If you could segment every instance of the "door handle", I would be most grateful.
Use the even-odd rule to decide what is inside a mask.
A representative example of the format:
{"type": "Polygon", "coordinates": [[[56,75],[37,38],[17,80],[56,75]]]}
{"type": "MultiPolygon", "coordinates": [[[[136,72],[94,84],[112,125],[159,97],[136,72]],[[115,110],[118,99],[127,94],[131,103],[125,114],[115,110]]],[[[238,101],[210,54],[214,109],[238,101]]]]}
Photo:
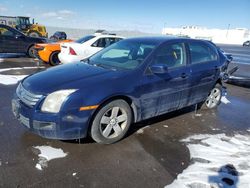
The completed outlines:
{"type": "Polygon", "coordinates": [[[181,79],[182,77],[183,79],[188,77],[189,76],[185,73],[182,73],[181,75],[181,79]]]}

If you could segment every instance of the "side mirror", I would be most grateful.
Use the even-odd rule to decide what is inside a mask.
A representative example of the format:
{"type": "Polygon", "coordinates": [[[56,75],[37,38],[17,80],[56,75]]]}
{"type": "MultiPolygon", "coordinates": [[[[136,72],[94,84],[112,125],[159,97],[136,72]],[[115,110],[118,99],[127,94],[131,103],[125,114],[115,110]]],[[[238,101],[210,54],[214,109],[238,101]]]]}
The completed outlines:
{"type": "Polygon", "coordinates": [[[162,64],[157,64],[150,66],[150,69],[152,73],[157,74],[163,74],[168,72],[168,67],[166,65],[162,64]]]}

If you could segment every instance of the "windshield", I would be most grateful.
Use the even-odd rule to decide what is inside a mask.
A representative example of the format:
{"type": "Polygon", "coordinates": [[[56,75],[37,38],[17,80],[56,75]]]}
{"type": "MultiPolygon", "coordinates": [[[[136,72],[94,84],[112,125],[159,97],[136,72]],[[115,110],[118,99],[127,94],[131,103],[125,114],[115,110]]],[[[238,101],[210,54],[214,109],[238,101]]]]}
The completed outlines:
{"type": "Polygon", "coordinates": [[[94,35],[88,35],[86,36],[81,38],[75,41],[77,43],[83,43],[95,37],[94,35]]]}
{"type": "Polygon", "coordinates": [[[99,66],[116,69],[123,69],[130,70],[134,69],[140,65],[143,61],[155,47],[157,45],[156,44],[150,41],[151,42],[147,42],[133,41],[124,40],[110,46],[93,56],[89,59],[89,64],[93,64],[94,65],[99,66]]]}

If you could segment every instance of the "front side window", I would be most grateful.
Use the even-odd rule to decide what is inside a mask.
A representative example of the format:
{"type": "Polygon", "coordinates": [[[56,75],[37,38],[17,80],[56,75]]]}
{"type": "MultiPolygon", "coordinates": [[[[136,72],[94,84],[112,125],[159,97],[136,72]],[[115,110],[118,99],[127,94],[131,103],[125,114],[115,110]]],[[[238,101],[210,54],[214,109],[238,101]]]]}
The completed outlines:
{"type": "Polygon", "coordinates": [[[172,68],[176,67],[185,66],[186,64],[186,58],[185,47],[184,43],[178,43],[174,44],[168,44],[162,47],[157,51],[154,59],[153,64],[164,64],[168,66],[166,67],[172,68]]]}
{"type": "Polygon", "coordinates": [[[206,62],[215,61],[218,59],[217,53],[210,47],[204,44],[200,43],[197,43],[193,42],[195,43],[190,43],[189,46],[191,58],[191,63],[194,64],[202,63],[206,62]]]}
{"type": "Polygon", "coordinates": [[[157,45],[153,43],[145,43],[138,41],[123,41],[123,40],[110,46],[106,48],[100,52],[91,57],[89,63],[94,65],[99,66],[116,69],[121,69],[130,70],[134,69],[140,65],[143,61],[155,47],[157,45]]]}
{"type": "Polygon", "coordinates": [[[92,44],[92,47],[106,48],[106,47],[110,46],[110,45],[115,43],[123,39],[119,38],[113,38],[109,37],[111,38],[101,38],[96,41],[92,44]]]}
{"type": "Polygon", "coordinates": [[[91,46],[94,47],[104,48],[107,44],[108,40],[107,42],[106,38],[101,38],[99,39],[92,44],[91,46]]]}

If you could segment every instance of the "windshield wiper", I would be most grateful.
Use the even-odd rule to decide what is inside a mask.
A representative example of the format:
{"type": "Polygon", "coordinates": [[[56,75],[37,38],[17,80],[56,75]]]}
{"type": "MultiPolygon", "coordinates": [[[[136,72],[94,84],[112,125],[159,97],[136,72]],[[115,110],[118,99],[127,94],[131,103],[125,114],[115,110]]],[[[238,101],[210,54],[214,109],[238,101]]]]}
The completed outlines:
{"type": "Polygon", "coordinates": [[[106,64],[93,64],[94,66],[101,67],[105,69],[110,69],[116,71],[117,69],[113,67],[105,65],[106,64]]]}

